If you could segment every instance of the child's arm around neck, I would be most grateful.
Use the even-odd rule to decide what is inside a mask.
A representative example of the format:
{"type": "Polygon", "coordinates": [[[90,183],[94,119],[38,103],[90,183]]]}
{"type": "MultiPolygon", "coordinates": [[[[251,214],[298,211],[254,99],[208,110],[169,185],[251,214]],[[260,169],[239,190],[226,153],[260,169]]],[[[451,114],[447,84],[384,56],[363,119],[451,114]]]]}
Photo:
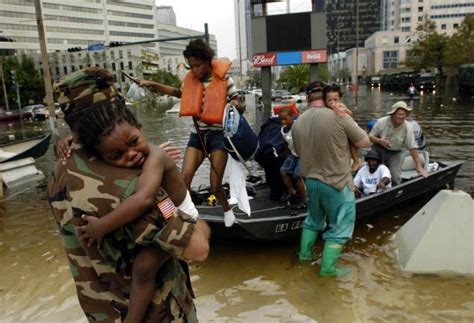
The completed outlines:
{"type": "Polygon", "coordinates": [[[175,205],[179,205],[184,200],[187,190],[175,163],[169,155],[161,148],[150,145],[150,152],[143,166],[141,175],[139,177],[136,192],[123,202],[114,210],[105,216],[94,221],[90,221],[87,226],[86,231],[89,237],[100,241],[104,235],[117,229],[122,226],[132,222],[153,206],[157,194],[161,186],[167,191],[175,205]]]}

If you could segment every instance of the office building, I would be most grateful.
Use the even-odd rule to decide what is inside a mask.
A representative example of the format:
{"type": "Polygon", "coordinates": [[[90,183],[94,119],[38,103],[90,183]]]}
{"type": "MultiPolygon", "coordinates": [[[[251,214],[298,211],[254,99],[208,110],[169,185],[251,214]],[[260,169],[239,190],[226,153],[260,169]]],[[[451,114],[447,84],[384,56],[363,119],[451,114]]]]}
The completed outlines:
{"type": "Polygon", "coordinates": [[[327,35],[328,40],[327,49],[330,54],[343,51],[355,47],[362,47],[365,40],[372,34],[380,29],[381,19],[381,5],[380,1],[368,0],[326,0],[327,35]],[[358,34],[355,30],[358,22],[358,34]]]}
{"type": "Polygon", "coordinates": [[[418,25],[423,22],[426,17],[436,23],[437,31],[448,35],[452,35],[460,25],[465,16],[474,14],[474,2],[471,0],[419,0],[415,1],[405,0],[382,0],[381,4],[382,8],[387,8],[383,12],[381,19],[382,31],[388,31],[415,32],[418,25]]]}
{"type": "MultiPolygon", "coordinates": [[[[155,0],[42,0],[42,7],[44,23],[46,34],[48,51],[65,50],[69,48],[78,46],[84,48],[92,44],[108,44],[112,42],[129,42],[149,40],[157,38],[155,0]]],[[[34,0],[0,0],[0,27],[2,37],[12,39],[14,42],[0,42],[0,49],[11,49],[29,54],[39,53],[39,43],[35,11],[34,0]]],[[[160,44],[153,43],[146,46],[158,49],[160,44]]]]}
{"type": "MultiPolygon", "coordinates": [[[[120,88],[124,88],[126,84],[130,84],[130,80],[123,76],[121,70],[132,76],[141,79],[145,76],[157,72],[160,67],[159,55],[157,50],[140,45],[130,45],[128,46],[111,47],[104,50],[94,51],[84,51],[74,52],[60,51],[48,53],[48,59],[50,67],[52,80],[57,81],[63,76],[81,69],[88,67],[100,67],[108,69],[116,76],[117,84],[120,88]]],[[[42,73],[42,62],[40,53],[32,55],[35,65],[42,73]]]]}
{"type": "Polygon", "coordinates": [[[176,20],[176,15],[174,11],[172,6],[157,6],[156,9],[156,13],[157,13],[156,17],[158,22],[170,25],[174,25],[175,26],[177,25],[176,20]]]}

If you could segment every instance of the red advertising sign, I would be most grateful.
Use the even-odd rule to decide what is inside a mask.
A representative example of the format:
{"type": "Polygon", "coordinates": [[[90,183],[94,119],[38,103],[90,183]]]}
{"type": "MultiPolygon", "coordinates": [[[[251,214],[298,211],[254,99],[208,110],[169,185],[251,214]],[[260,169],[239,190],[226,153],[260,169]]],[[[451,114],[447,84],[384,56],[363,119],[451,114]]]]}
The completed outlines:
{"type": "Polygon", "coordinates": [[[254,54],[252,58],[254,67],[259,67],[272,66],[276,65],[277,61],[276,58],[276,52],[270,52],[268,53],[254,54]]]}
{"type": "Polygon", "coordinates": [[[303,51],[302,54],[302,63],[325,63],[327,59],[326,56],[326,50],[311,50],[307,51],[303,51]]]}

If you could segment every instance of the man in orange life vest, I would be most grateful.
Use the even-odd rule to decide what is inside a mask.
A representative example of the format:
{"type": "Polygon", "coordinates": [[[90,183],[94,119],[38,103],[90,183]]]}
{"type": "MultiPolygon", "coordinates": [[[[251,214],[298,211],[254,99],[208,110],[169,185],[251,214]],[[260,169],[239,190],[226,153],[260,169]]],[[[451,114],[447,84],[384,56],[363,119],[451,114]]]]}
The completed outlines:
{"type": "Polygon", "coordinates": [[[223,208],[225,225],[229,227],[234,223],[235,217],[226,197],[222,184],[222,180],[227,162],[228,155],[224,148],[223,141],[223,119],[225,106],[228,102],[242,112],[242,108],[239,103],[237,90],[232,79],[227,73],[231,64],[225,61],[214,59],[215,53],[202,39],[196,39],[189,42],[183,54],[190,70],[186,75],[181,89],[176,88],[152,81],[142,80],[140,85],[151,89],[155,89],[164,94],[181,98],[180,116],[192,116],[196,122],[194,129],[191,129],[191,135],[185,152],[182,172],[186,186],[190,189],[191,183],[195,173],[207,155],[211,163],[210,178],[211,193],[216,196],[223,208]]]}

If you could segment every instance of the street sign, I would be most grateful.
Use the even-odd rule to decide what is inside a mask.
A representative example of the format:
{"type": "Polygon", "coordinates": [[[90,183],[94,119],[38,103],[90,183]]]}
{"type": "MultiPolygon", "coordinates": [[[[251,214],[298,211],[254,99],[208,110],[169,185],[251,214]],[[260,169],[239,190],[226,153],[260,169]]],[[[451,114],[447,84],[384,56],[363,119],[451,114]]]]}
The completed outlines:
{"type": "Polygon", "coordinates": [[[92,44],[88,45],[87,50],[90,51],[100,51],[105,50],[105,44],[103,43],[95,43],[97,44],[92,44]]]}

